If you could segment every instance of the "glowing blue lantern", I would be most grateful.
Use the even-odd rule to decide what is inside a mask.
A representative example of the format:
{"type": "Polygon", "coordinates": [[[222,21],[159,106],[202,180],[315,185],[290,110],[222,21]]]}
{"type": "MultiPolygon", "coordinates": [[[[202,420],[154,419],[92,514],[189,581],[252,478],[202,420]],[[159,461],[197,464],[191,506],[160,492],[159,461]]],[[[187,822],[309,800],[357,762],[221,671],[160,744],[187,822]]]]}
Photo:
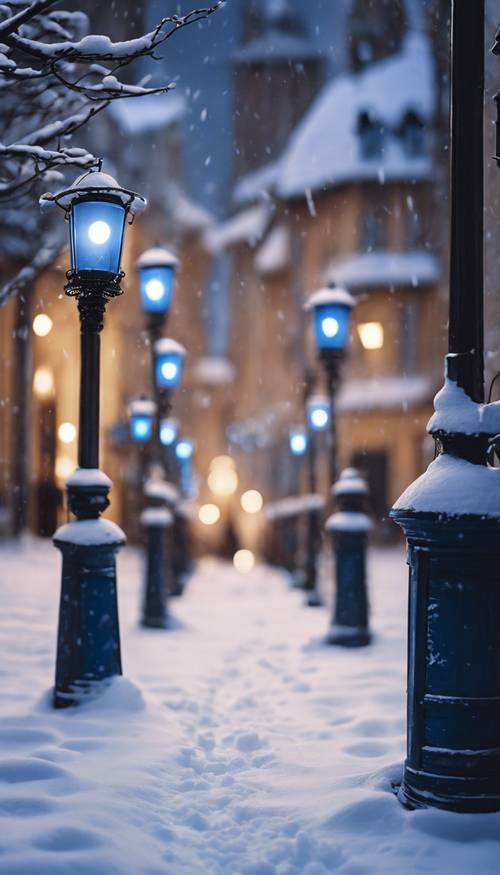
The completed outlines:
{"type": "Polygon", "coordinates": [[[129,406],[130,428],[132,439],[138,443],[146,443],[150,441],[153,435],[154,419],[156,411],[156,404],[152,401],[145,399],[138,399],[131,402],[129,406]]]}
{"type": "Polygon", "coordinates": [[[301,456],[305,454],[307,450],[307,436],[304,428],[300,427],[295,427],[290,429],[289,434],[289,445],[291,453],[296,456],[301,456]]]}
{"type": "Polygon", "coordinates": [[[154,247],[143,253],[139,258],[136,264],[136,268],[139,274],[141,302],[144,312],[152,314],[166,315],[170,309],[173,292],[175,273],[179,263],[177,258],[168,250],[158,247],[154,247]]]}
{"type": "Polygon", "coordinates": [[[54,202],[65,210],[69,219],[70,231],[70,256],[71,264],[70,279],[89,280],[106,283],[116,284],[121,274],[121,259],[126,218],[129,213],[131,218],[145,207],[145,199],[133,192],[121,188],[113,177],[99,170],[90,170],[78,177],[70,188],[55,195],[46,194],[41,199],[42,206],[54,202]]]}
{"type": "Polygon", "coordinates": [[[154,347],[155,359],[155,376],[158,389],[176,389],[180,384],[182,379],[183,367],[186,354],[185,348],[174,340],[165,338],[156,342],[154,347]]]}
{"type": "Polygon", "coordinates": [[[193,442],[189,439],[184,438],[177,443],[176,448],[176,455],[178,459],[182,461],[186,461],[192,458],[194,450],[194,446],[193,442]]]}
{"type": "Polygon", "coordinates": [[[331,402],[327,397],[318,395],[310,398],[307,403],[307,420],[309,428],[314,431],[324,431],[329,428],[331,419],[331,402]]]}
{"type": "Polygon", "coordinates": [[[324,288],[313,294],[306,303],[306,309],[312,311],[313,317],[315,339],[318,350],[322,353],[336,352],[341,354],[345,349],[349,340],[350,317],[352,308],[355,304],[355,300],[346,290],[338,288],[324,288]]]}
{"type": "Polygon", "coordinates": [[[163,446],[169,446],[173,445],[177,437],[178,431],[178,423],[176,419],[172,418],[166,418],[161,420],[159,433],[160,441],[163,446]]]}

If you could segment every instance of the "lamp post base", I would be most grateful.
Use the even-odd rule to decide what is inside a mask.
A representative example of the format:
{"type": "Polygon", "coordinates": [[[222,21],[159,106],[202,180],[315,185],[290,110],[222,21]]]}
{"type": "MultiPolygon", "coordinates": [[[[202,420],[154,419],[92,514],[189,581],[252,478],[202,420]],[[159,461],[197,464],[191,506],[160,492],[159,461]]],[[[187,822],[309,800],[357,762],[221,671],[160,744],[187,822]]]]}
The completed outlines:
{"type": "Polygon", "coordinates": [[[63,558],[57,649],[56,674],[53,704],[57,708],[80,704],[83,699],[96,692],[101,682],[122,673],[118,616],[116,576],[116,553],[125,542],[125,535],[118,526],[108,520],[84,519],[71,522],[58,529],[53,540],[55,546],[61,551],[63,558]]]}

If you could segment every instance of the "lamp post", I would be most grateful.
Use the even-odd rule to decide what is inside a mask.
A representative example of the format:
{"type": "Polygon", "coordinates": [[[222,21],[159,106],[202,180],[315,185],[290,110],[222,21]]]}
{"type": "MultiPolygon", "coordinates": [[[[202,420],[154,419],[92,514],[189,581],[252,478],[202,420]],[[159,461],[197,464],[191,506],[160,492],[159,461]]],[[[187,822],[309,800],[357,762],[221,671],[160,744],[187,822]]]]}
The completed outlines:
{"type": "MultiPolygon", "coordinates": [[[[306,555],[305,550],[307,545],[304,542],[302,521],[304,518],[304,509],[301,501],[297,508],[295,523],[295,530],[297,541],[297,545],[294,557],[294,566],[292,575],[293,581],[293,585],[298,588],[304,588],[305,580],[305,559],[306,555]]],[[[288,434],[288,440],[290,453],[297,461],[297,492],[300,492],[301,482],[302,464],[308,450],[308,438],[305,426],[300,425],[290,427],[288,434]]]]}
{"type": "Polygon", "coordinates": [[[346,290],[338,288],[323,288],[313,294],[306,303],[306,309],[312,313],[315,339],[317,349],[320,360],[324,368],[331,408],[330,417],[330,484],[334,483],[337,476],[336,446],[337,442],[336,431],[335,398],[340,377],[340,369],[349,339],[350,319],[352,309],[355,304],[355,300],[346,290]]]}
{"type": "Polygon", "coordinates": [[[54,535],[54,544],[62,552],[63,560],[54,699],[55,708],[76,704],[100,681],[122,673],[116,587],[116,552],[125,542],[125,535],[113,522],[98,519],[109,504],[108,493],[112,482],[99,468],[100,337],[107,301],[121,294],[121,257],[126,220],[145,207],[145,199],[122,188],[112,177],[98,170],[83,173],[70,188],[55,195],[47,194],[41,198],[42,205],[54,203],[63,209],[69,221],[71,268],[67,275],[66,294],[77,298],[81,333],[81,358],[78,469],[67,481],[68,507],[77,519],[59,528],[54,535]]]}
{"type": "Polygon", "coordinates": [[[449,352],[446,358],[446,383],[435,399],[435,412],[427,428],[436,440],[438,454],[427,470],[399,499],[390,513],[407,535],[410,576],[408,667],[407,754],[399,799],[410,807],[432,806],[462,812],[500,811],[500,637],[497,630],[500,607],[500,470],[487,466],[488,448],[500,431],[499,404],[483,404],[483,198],[484,0],[454,0],[452,13],[451,214],[451,246],[449,352]]]}
{"type": "Polygon", "coordinates": [[[320,552],[321,538],[321,507],[318,503],[317,490],[316,464],[317,460],[317,433],[328,432],[330,425],[331,409],[329,397],[321,395],[309,395],[306,401],[306,406],[308,479],[307,540],[305,577],[306,605],[316,607],[322,604],[318,589],[318,557],[320,552]]]}

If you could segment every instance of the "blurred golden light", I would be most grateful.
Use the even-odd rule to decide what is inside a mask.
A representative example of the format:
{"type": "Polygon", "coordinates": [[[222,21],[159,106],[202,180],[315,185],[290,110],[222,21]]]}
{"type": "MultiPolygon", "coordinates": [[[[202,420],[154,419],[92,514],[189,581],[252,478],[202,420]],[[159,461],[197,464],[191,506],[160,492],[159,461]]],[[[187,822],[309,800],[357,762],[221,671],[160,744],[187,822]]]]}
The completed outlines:
{"type": "Polygon", "coordinates": [[[358,323],[357,329],[362,344],[365,349],[370,350],[378,349],[382,348],[384,341],[384,332],[382,324],[377,322],[358,323]]]}
{"type": "Polygon", "coordinates": [[[217,468],[230,468],[235,469],[235,463],[232,457],[225,455],[221,455],[213,458],[209,466],[210,470],[217,468]]]}
{"type": "Polygon", "coordinates": [[[47,368],[43,367],[39,367],[35,372],[33,380],[33,389],[36,395],[41,398],[47,397],[51,395],[54,389],[54,380],[52,372],[47,368]]]}
{"type": "Polygon", "coordinates": [[[58,432],[58,436],[61,441],[66,444],[70,444],[75,440],[77,432],[75,427],[73,423],[69,422],[63,422],[59,427],[58,432]]]}
{"type": "Polygon", "coordinates": [[[61,480],[65,480],[74,472],[75,466],[73,459],[67,456],[57,456],[55,464],[55,469],[56,477],[61,480]]]}
{"type": "Polygon", "coordinates": [[[212,468],[209,474],[207,483],[210,489],[215,495],[224,496],[230,496],[237,490],[238,484],[238,477],[234,468],[223,466],[212,468]]]}
{"type": "Polygon", "coordinates": [[[200,522],[205,525],[212,525],[218,522],[220,518],[221,514],[219,508],[214,504],[208,503],[201,506],[199,510],[198,517],[200,522]]]}
{"type": "Polygon", "coordinates": [[[260,492],[252,489],[243,493],[240,500],[243,510],[250,514],[257,513],[262,509],[263,503],[263,498],[260,492]]]}
{"type": "Polygon", "coordinates": [[[53,325],[53,320],[46,314],[42,313],[35,316],[32,326],[35,334],[40,337],[44,337],[48,335],[52,329],[53,325]]]}
{"type": "Polygon", "coordinates": [[[233,564],[236,570],[241,573],[247,573],[251,571],[255,564],[254,554],[249,549],[240,549],[233,555],[233,564]]]}

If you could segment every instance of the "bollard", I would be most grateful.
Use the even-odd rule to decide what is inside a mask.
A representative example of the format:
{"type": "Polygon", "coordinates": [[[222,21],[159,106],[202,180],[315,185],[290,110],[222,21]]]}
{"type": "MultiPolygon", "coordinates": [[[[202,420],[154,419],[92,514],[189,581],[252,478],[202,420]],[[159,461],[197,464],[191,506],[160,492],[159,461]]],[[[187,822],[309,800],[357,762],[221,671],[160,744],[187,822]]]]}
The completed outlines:
{"type": "Polygon", "coordinates": [[[367,646],[371,640],[369,628],[369,609],[366,576],[366,548],[367,534],[371,527],[371,521],[365,510],[365,506],[368,489],[366,482],[355,468],[347,468],[342,473],[339,479],[332,489],[338,509],[327,520],[325,527],[332,535],[335,564],[335,575],[336,587],[332,623],[326,639],[328,644],[350,647],[367,646]]]}
{"type": "Polygon", "coordinates": [[[150,480],[145,483],[144,493],[150,504],[141,514],[141,522],[147,531],[146,569],[141,625],[148,628],[166,628],[168,615],[168,596],[170,588],[171,565],[168,560],[168,534],[173,522],[173,515],[165,505],[165,485],[162,481],[150,480]]]}

